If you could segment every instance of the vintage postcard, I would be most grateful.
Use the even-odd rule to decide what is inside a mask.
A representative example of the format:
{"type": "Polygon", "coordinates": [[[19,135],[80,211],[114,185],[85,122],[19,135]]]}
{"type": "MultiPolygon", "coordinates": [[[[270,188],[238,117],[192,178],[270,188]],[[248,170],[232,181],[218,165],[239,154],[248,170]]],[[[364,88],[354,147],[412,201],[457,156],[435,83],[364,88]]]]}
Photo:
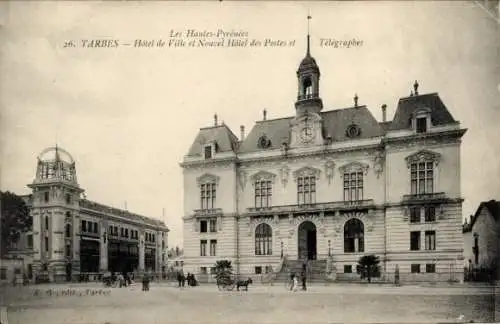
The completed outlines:
{"type": "Polygon", "coordinates": [[[498,290],[500,286],[500,100],[499,1],[212,1],[0,1],[0,323],[148,324],[153,323],[491,323],[500,321],[498,290]]]}

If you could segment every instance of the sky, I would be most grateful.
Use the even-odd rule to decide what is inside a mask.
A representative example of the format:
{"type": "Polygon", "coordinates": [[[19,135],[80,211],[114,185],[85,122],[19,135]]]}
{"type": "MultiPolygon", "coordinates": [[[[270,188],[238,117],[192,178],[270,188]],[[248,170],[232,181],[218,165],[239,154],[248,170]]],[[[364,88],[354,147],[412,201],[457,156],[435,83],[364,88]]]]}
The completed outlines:
{"type": "Polygon", "coordinates": [[[481,201],[500,198],[499,128],[497,124],[500,116],[499,39],[498,24],[470,1],[380,2],[261,2],[200,1],[192,2],[0,2],[0,168],[0,189],[26,194],[35,174],[37,155],[45,148],[57,144],[70,152],[76,162],[79,183],[89,199],[120,208],[160,219],[164,208],[166,222],[170,229],[169,246],[182,245],[183,187],[181,163],[200,127],[212,126],[214,112],[239,136],[239,125],[246,125],[247,134],[266,108],[269,119],[293,115],[297,88],[296,70],[305,53],[307,18],[310,13],[311,51],[321,69],[320,94],[327,110],[352,106],[354,93],[358,94],[360,105],[367,105],[377,119],[381,120],[381,104],[387,104],[387,117],[392,120],[399,97],[408,96],[416,79],[420,84],[419,93],[438,92],[452,114],[468,130],[462,141],[461,170],[464,218],[473,213],[481,201]],[[295,41],[294,46],[279,47],[203,48],[186,47],[140,48],[121,45],[117,48],[83,48],[81,40],[114,39],[121,44],[132,43],[136,40],[168,40],[171,30],[184,32],[188,29],[245,32],[250,39],[295,41]],[[320,38],[363,41],[361,46],[348,48],[321,47],[320,38]]]}

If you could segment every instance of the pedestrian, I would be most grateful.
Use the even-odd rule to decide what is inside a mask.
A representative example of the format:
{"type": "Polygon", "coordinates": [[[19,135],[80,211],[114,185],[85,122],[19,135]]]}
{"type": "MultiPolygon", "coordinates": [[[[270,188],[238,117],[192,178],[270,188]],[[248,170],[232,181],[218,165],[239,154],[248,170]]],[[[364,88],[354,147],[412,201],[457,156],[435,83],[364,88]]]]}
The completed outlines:
{"type": "Polygon", "coordinates": [[[302,286],[302,290],[304,290],[304,292],[307,288],[306,287],[306,271],[303,269],[301,273],[302,286]]]}
{"type": "Polygon", "coordinates": [[[294,281],[295,274],[293,273],[291,273],[290,278],[290,291],[294,290],[293,289],[294,281]]]}
{"type": "Polygon", "coordinates": [[[294,275],[293,282],[293,291],[296,292],[298,288],[298,280],[297,276],[294,275]]]}
{"type": "Polygon", "coordinates": [[[143,273],[142,280],[142,291],[146,291],[147,281],[147,274],[145,273],[143,273]]]}

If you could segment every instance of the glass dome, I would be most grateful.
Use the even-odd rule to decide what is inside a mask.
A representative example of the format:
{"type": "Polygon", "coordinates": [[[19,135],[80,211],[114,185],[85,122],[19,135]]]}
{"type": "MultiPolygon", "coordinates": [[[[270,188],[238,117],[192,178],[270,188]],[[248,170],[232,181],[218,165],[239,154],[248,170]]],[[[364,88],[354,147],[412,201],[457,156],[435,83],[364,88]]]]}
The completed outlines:
{"type": "Polygon", "coordinates": [[[47,148],[40,153],[38,157],[38,163],[36,181],[67,181],[76,183],[76,172],[74,158],[65,150],[56,146],[47,148]]]}

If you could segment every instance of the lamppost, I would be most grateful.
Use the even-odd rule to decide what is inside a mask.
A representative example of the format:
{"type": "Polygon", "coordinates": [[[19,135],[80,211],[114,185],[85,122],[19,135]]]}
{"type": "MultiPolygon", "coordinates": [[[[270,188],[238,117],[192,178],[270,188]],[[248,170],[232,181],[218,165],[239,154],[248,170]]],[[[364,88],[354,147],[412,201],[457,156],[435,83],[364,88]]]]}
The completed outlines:
{"type": "Polygon", "coordinates": [[[283,241],[281,241],[281,258],[283,258],[283,241]]]}
{"type": "Polygon", "coordinates": [[[328,255],[330,258],[331,254],[331,240],[328,240],[328,255]]]}

